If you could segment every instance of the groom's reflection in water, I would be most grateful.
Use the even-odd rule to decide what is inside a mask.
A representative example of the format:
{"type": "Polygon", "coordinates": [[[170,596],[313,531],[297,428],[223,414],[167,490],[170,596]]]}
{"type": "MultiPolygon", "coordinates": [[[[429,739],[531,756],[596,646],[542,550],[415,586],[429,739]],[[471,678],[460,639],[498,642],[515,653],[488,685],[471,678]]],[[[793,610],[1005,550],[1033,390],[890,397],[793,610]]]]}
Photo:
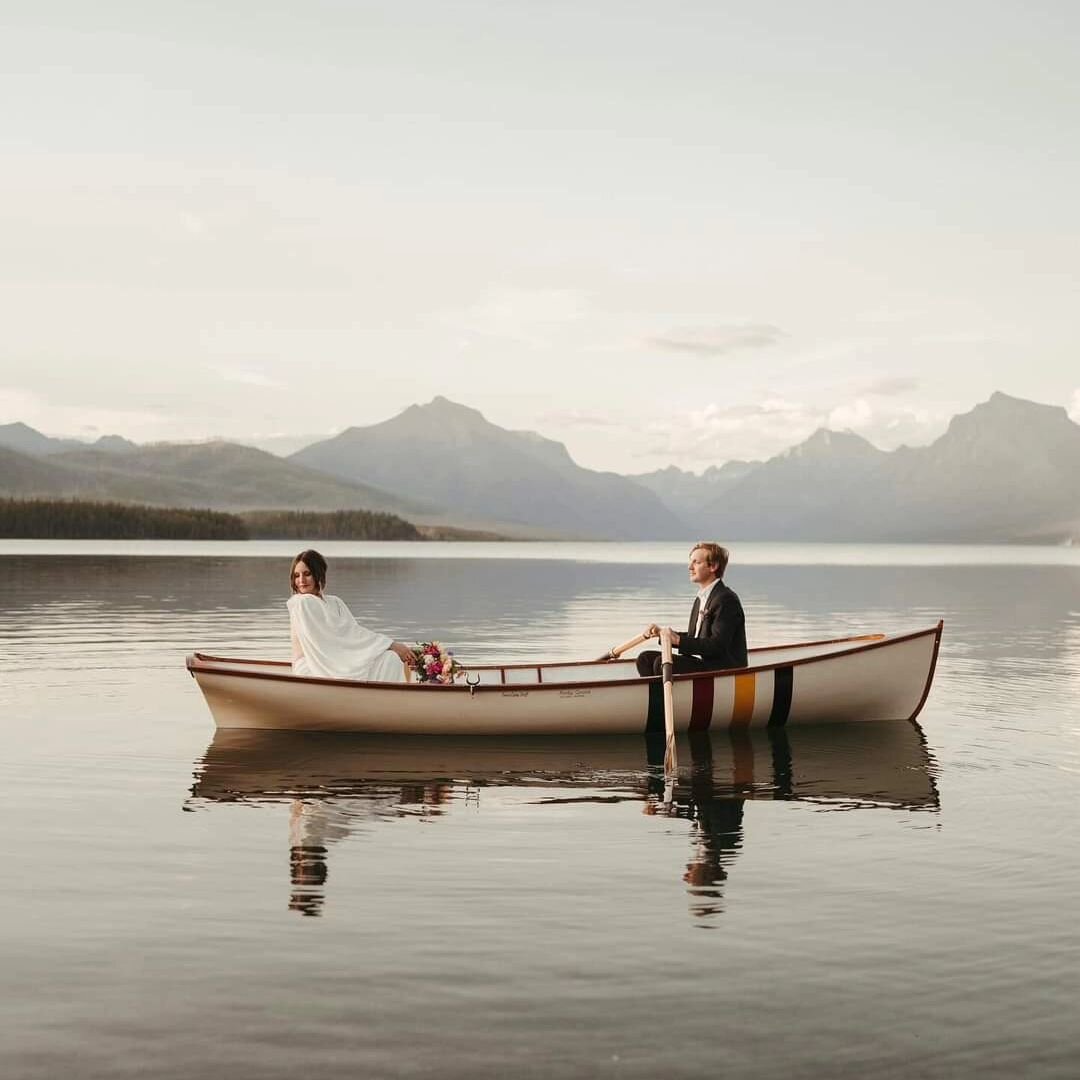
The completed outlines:
{"type": "Polygon", "coordinates": [[[742,845],[745,796],[753,796],[753,769],[748,770],[745,781],[740,781],[738,764],[740,743],[749,761],[753,762],[753,747],[747,732],[732,733],[734,779],[730,792],[719,795],[714,774],[713,740],[708,732],[691,732],[688,736],[691,759],[688,782],[676,782],[668,791],[662,775],[665,741],[662,735],[649,737],[650,789],[646,799],[645,812],[686,819],[692,823],[692,853],[683,876],[691,899],[690,910],[695,916],[706,917],[722,913],[722,885],[742,845]],[[745,787],[745,794],[740,797],[740,788],[745,787]]]}
{"type": "MultiPolygon", "coordinates": [[[[687,810],[695,825],[694,853],[683,877],[691,897],[691,911],[698,916],[714,915],[722,910],[720,885],[727,877],[726,867],[734,861],[742,844],[742,827],[745,798],[734,795],[730,797],[718,797],[714,780],[713,743],[707,732],[691,732],[689,738],[691,753],[691,769],[687,810]]],[[[752,794],[752,772],[746,780],[746,794],[752,794]]],[[[752,761],[753,750],[747,737],[746,746],[752,761]]],[[[744,781],[739,780],[736,769],[736,789],[743,787],[744,781]]]]}
{"type": "Polygon", "coordinates": [[[325,903],[331,848],[342,839],[383,822],[411,818],[438,820],[458,803],[476,807],[484,787],[562,790],[556,797],[541,796],[532,803],[537,806],[597,801],[597,789],[606,792],[602,802],[640,802],[645,813],[684,820],[690,824],[691,853],[683,877],[693,914],[704,919],[723,912],[723,885],[742,847],[745,803],[752,799],[812,800],[815,804],[845,808],[884,807],[937,810],[938,800],[924,738],[916,724],[904,722],[810,729],[755,731],[743,729],[691,733],[679,742],[681,768],[673,779],[663,774],[664,737],[533,738],[483,741],[428,738],[408,740],[374,737],[219,730],[197,767],[192,794],[196,802],[286,803],[289,807],[289,909],[307,917],[321,914],[325,903]]]}

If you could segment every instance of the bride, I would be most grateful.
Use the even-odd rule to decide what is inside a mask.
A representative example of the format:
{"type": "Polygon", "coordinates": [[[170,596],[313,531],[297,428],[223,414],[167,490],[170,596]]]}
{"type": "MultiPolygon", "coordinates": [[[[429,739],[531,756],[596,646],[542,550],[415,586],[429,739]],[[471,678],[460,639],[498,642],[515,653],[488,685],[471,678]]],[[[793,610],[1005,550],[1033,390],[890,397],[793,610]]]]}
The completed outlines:
{"type": "Polygon", "coordinates": [[[328,563],[319,552],[309,549],[299,553],[292,562],[290,577],[292,595],[287,603],[290,618],[293,674],[299,675],[373,681],[406,682],[406,670],[414,667],[416,662],[412,652],[406,645],[360,626],[340,597],[324,593],[328,563]]]}

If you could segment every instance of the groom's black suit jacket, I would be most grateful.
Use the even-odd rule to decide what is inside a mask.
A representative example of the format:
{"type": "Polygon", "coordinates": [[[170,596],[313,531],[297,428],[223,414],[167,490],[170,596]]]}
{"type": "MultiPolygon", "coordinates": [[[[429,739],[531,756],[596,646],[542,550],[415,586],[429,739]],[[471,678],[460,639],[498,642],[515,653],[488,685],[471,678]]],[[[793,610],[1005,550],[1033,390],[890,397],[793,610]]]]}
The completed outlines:
{"type": "Polygon", "coordinates": [[[705,669],[712,670],[747,667],[747,650],[744,613],[738,595],[720,581],[716,583],[707,599],[700,635],[695,634],[699,611],[700,601],[695,599],[690,615],[687,632],[681,635],[677,648],[681,656],[699,656],[705,669]]]}

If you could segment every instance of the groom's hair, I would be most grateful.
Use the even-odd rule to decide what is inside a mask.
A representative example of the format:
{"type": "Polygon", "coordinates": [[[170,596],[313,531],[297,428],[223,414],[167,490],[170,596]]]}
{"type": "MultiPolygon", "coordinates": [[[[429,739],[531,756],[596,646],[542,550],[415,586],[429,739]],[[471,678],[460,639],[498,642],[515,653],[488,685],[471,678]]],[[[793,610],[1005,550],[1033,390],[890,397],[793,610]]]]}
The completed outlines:
{"type": "Polygon", "coordinates": [[[293,560],[290,570],[290,587],[292,592],[296,593],[296,587],[293,578],[293,574],[298,563],[303,562],[311,572],[321,592],[325,586],[327,571],[327,561],[320,553],[313,549],[308,549],[300,552],[293,560]]]}
{"type": "Polygon", "coordinates": [[[726,570],[730,556],[729,550],[714,542],[703,541],[695,544],[691,551],[700,549],[705,552],[709,562],[715,569],[717,578],[722,579],[726,570]]]}

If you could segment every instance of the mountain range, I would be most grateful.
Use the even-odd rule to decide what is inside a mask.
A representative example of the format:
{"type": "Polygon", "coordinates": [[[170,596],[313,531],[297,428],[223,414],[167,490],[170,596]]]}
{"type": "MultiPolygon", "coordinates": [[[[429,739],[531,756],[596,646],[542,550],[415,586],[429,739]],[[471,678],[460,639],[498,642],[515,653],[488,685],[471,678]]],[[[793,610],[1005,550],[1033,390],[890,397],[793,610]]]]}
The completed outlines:
{"type": "MultiPolygon", "coordinates": [[[[417,500],[395,496],[361,483],[349,483],[281,459],[258,449],[222,441],[190,444],[153,444],[112,449],[98,448],[102,442],[72,450],[68,440],[52,440],[36,432],[32,433],[49,443],[31,442],[40,448],[34,455],[5,446],[8,429],[17,425],[0,426],[0,497],[34,497],[109,500],[150,505],[235,510],[278,508],[313,510],[364,509],[394,513],[404,517],[433,513],[433,508],[417,500]]],[[[16,432],[26,446],[25,431],[16,432]]]]}
{"type": "Polygon", "coordinates": [[[999,392],[967,413],[955,416],[942,436],[926,447],[882,451],[854,433],[819,430],[802,443],[764,462],[739,462],[702,475],[670,476],[668,469],[635,478],[655,490],[667,487],[669,504],[693,525],[729,539],[984,542],[1080,542],[1080,428],[1062,408],[1025,401],[999,392]]]}
{"type": "Polygon", "coordinates": [[[283,458],[231,442],[138,445],[114,435],[91,444],[45,436],[22,424],[0,425],[0,496],[76,497],[230,509],[318,509],[363,508],[393,512],[417,522],[489,529],[509,535],[626,539],[832,540],[837,541],[1080,542],[1080,428],[1064,410],[996,393],[970,411],[954,417],[945,433],[929,446],[884,452],[854,433],[819,430],[803,442],[765,461],[733,461],[695,474],[673,467],[633,477],[581,468],[563,445],[532,432],[507,430],[487,421],[477,410],[438,397],[379,424],[352,428],[283,458]]]}

